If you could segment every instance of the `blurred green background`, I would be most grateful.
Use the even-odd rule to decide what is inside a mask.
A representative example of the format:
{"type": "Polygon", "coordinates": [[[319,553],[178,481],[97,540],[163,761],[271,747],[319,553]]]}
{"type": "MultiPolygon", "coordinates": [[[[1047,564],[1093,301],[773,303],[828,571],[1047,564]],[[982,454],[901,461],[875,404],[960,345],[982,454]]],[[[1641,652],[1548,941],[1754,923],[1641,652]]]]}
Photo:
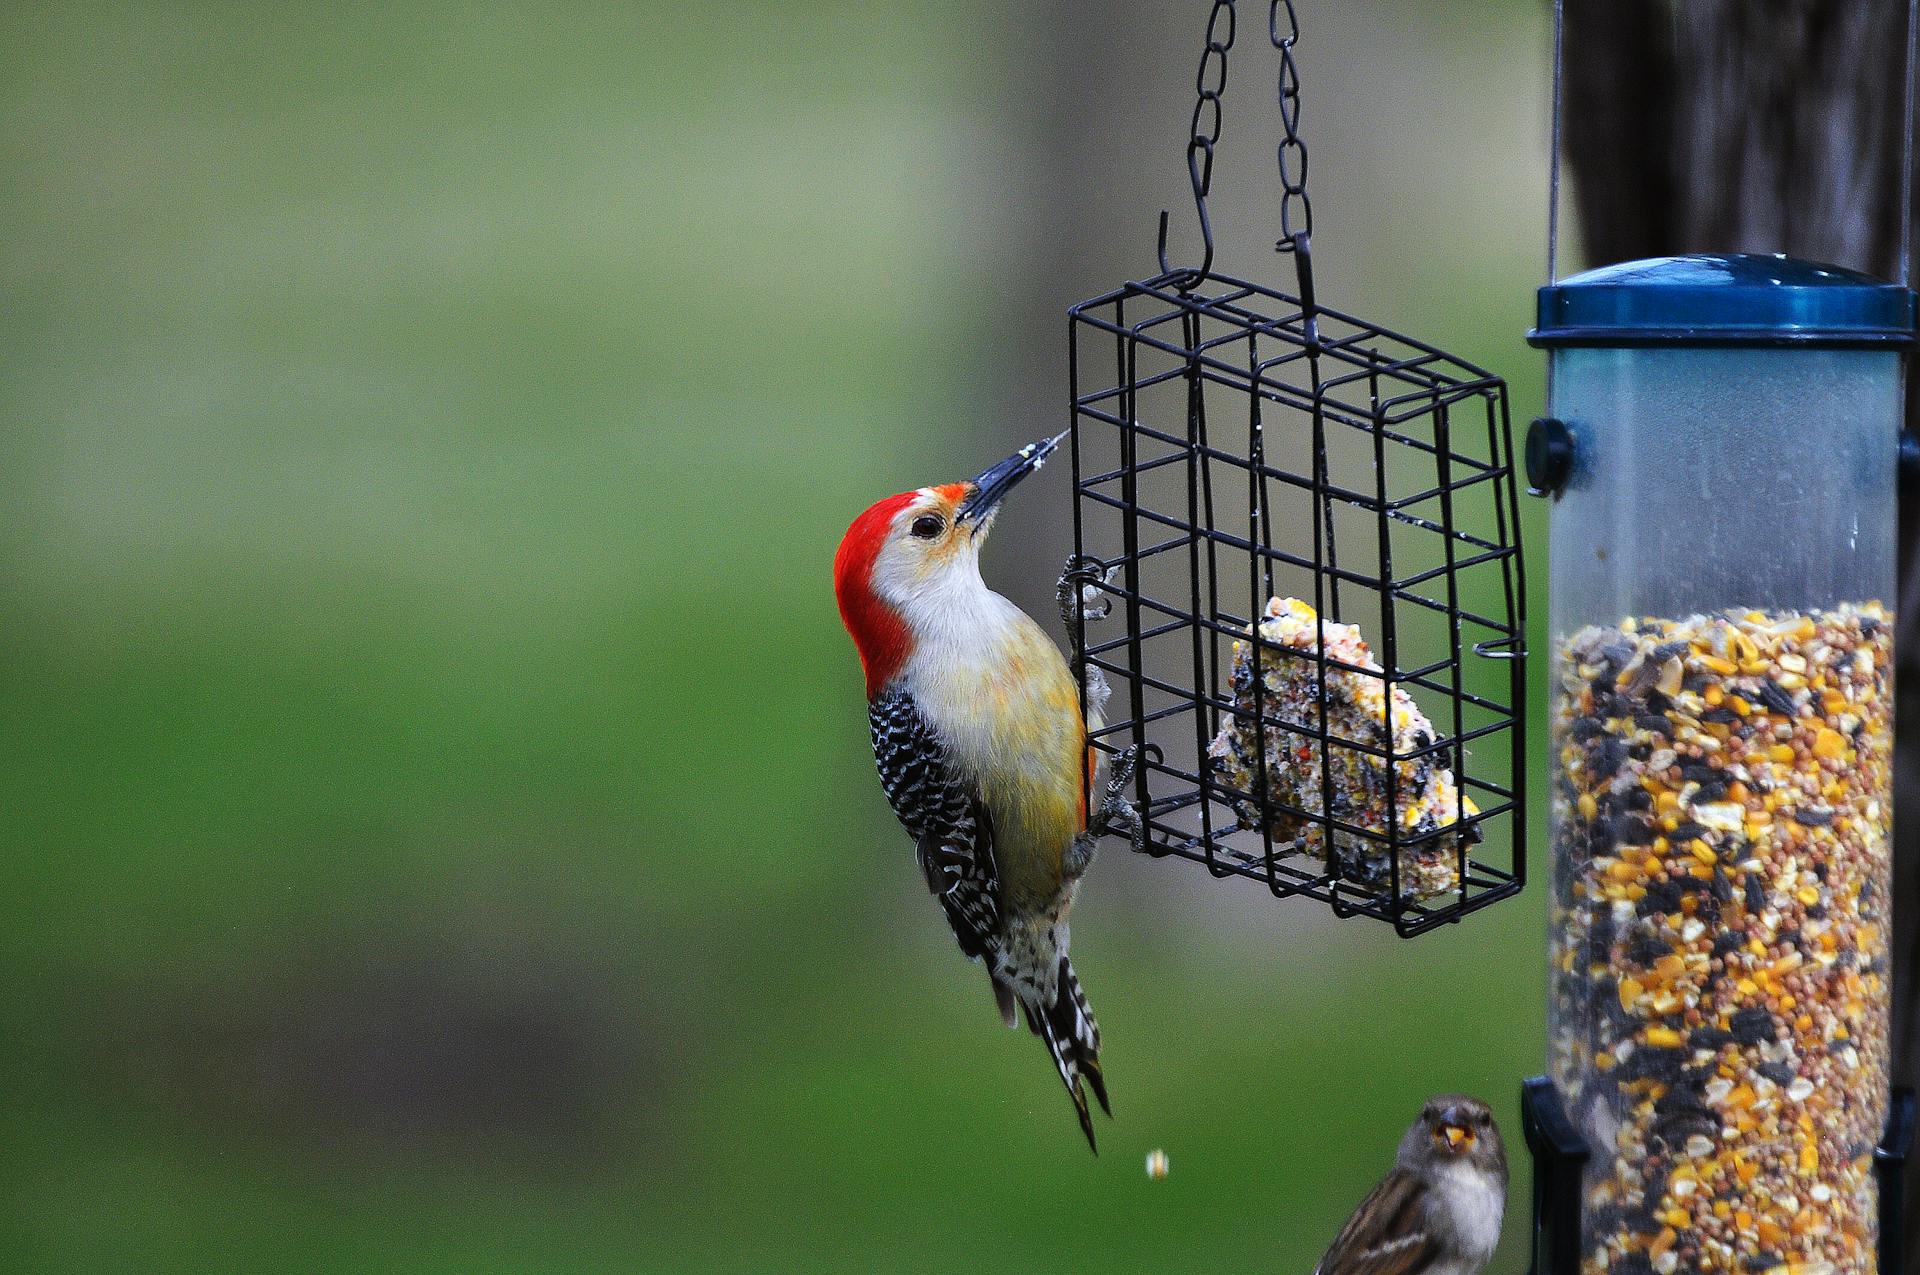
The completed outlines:
{"type": "MultiPolygon", "coordinates": [[[[1110,848],[1080,896],[1073,950],[1103,1025],[1116,1115],[1090,1158],[1037,1043],[999,1030],[981,979],[957,958],[872,776],[857,664],[832,603],[828,563],[846,522],[879,495],[964,474],[1065,423],[1065,306],[1151,269],[1157,209],[1186,231],[1182,145],[1206,4],[824,3],[702,5],[6,5],[0,36],[0,554],[5,642],[3,1176],[8,1264],[28,1271],[1308,1270],[1429,1092],[1460,1088],[1491,1098],[1515,1148],[1514,1208],[1496,1271],[1523,1269],[1525,1176],[1515,1096],[1543,1054],[1540,890],[1419,941],[1110,848]],[[1159,1147],[1173,1172],[1149,1183],[1141,1157],[1159,1147]]],[[[1302,66],[1322,299],[1453,348],[1512,377],[1519,418],[1539,404],[1539,361],[1520,340],[1543,264],[1546,26],[1538,3],[1302,3],[1302,66]]],[[[1256,5],[1235,54],[1216,203],[1224,265],[1274,282],[1272,55],[1256,5]]],[[[989,579],[1042,616],[1069,533],[1065,469],[1023,487],[986,556],[989,579]]]]}

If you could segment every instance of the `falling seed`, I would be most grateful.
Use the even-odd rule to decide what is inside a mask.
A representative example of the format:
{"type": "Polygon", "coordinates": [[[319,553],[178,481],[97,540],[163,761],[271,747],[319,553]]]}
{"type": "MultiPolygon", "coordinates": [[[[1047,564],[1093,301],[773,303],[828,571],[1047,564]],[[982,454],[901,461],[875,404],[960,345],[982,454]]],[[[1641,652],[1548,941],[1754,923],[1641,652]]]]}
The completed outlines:
{"type": "Polygon", "coordinates": [[[1169,1158],[1162,1149],[1154,1149],[1147,1153],[1145,1160],[1145,1169],[1147,1177],[1151,1180],[1160,1180],[1167,1177],[1170,1167],[1169,1158]]]}

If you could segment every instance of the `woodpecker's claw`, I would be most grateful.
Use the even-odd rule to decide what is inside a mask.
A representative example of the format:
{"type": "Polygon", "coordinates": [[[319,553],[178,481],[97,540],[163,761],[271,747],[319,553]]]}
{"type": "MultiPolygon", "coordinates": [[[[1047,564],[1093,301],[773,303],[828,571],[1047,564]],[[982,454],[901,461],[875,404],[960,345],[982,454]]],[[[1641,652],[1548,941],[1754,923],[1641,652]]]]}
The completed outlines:
{"type": "Polygon", "coordinates": [[[1115,756],[1101,803],[1089,820],[1087,829],[1069,846],[1064,867],[1069,877],[1078,878],[1091,863],[1100,837],[1113,833],[1125,836],[1136,853],[1145,849],[1146,828],[1138,810],[1123,794],[1131,783],[1137,766],[1139,751],[1138,746],[1130,746],[1115,756]]]}
{"type": "Polygon", "coordinates": [[[1100,832],[1113,833],[1126,837],[1130,849],[1136,852],[1144,852],[1146,845],[1146,831],[1144,822],[1133,804],[1116,796],[1110,796],[1099,811],[1100,832]]]}
{"type": "Polygon", "coordinates": [[[1111,571],[1101,560],[1090,555],[1076,554],[1069,558],[1057,584],[1057,599],[1063,626],[1077,647],[1078,623],[1085,621],[1099,621],[1111,614],[1112,600],[1099,588],[1109,582],[1111,571]]]}
{"type": "Polygon", "coordinates": [[[1076,554],[1069,558],[1057,584],[1056,594],[1063,628],[1070,650],[1069,666],[1080,683],[1089,717],[1096,717],[1102,712],[1109,693],[1108,684],[1099,669],[1087,666],[1082,639],[1084,623],[1104,620],[1112,612],[1112,599],[1101,590],[1109,580],[1114,569],[1092,555],[1076,554]]]}
{"type": "Polygon", "coordinates": [[[1099,835],[1090,821],[1088,829],[1075,836],[1068,846],[1062,857],[1062,873],[1065,880],[1074,881],[1082,877],[1094,859],[1098,844],[1099,835]]]}
{"type": "Polygon", "coordinates": [[[1139,745],[1133,745],[1122,751],[1114,760],[1100,809],[1095,818],[1101,833],[1116,832],[1127,837],[1131,850],[1140,851],[1145,850],[1146,832],[1145,824],[1138,809],[1122,795],[1132,783],[1139,758],[1139,745]]]}

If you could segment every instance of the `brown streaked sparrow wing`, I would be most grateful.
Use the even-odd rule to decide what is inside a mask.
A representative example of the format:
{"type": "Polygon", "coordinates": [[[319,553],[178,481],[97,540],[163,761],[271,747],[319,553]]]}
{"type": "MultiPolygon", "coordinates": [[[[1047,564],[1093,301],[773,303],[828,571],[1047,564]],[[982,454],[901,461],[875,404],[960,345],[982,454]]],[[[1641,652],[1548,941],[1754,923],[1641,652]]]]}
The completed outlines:
{"type": "Polygon", "coordinates": [[[1440,1243],[1427,1227],[1427,1188],[1419,1177],[1398,1167],[1387,1175],[1359,1205],[1319,1262],[1314,1275],[1411,1275],[1428,1267],[1440,1252],[1440,1243]]]}

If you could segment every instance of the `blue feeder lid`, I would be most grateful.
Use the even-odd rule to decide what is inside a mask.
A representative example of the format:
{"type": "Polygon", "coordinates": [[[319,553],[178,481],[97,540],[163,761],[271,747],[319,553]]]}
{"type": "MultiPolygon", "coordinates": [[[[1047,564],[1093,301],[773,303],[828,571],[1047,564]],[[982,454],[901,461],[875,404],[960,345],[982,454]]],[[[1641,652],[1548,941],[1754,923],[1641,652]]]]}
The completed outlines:
{"type": "Polygon", "coordinates": [[[1684,345],[1691,346],[1786,346],[1906,348],[1914,344],[1916,327],[1915,294],[1908,289],[1853,270],[1776,255],[1702,254],[1637,260],[1593,269],[1538,290],[1538,325],[1527,337],[1535,347],[1684,345]]]}

